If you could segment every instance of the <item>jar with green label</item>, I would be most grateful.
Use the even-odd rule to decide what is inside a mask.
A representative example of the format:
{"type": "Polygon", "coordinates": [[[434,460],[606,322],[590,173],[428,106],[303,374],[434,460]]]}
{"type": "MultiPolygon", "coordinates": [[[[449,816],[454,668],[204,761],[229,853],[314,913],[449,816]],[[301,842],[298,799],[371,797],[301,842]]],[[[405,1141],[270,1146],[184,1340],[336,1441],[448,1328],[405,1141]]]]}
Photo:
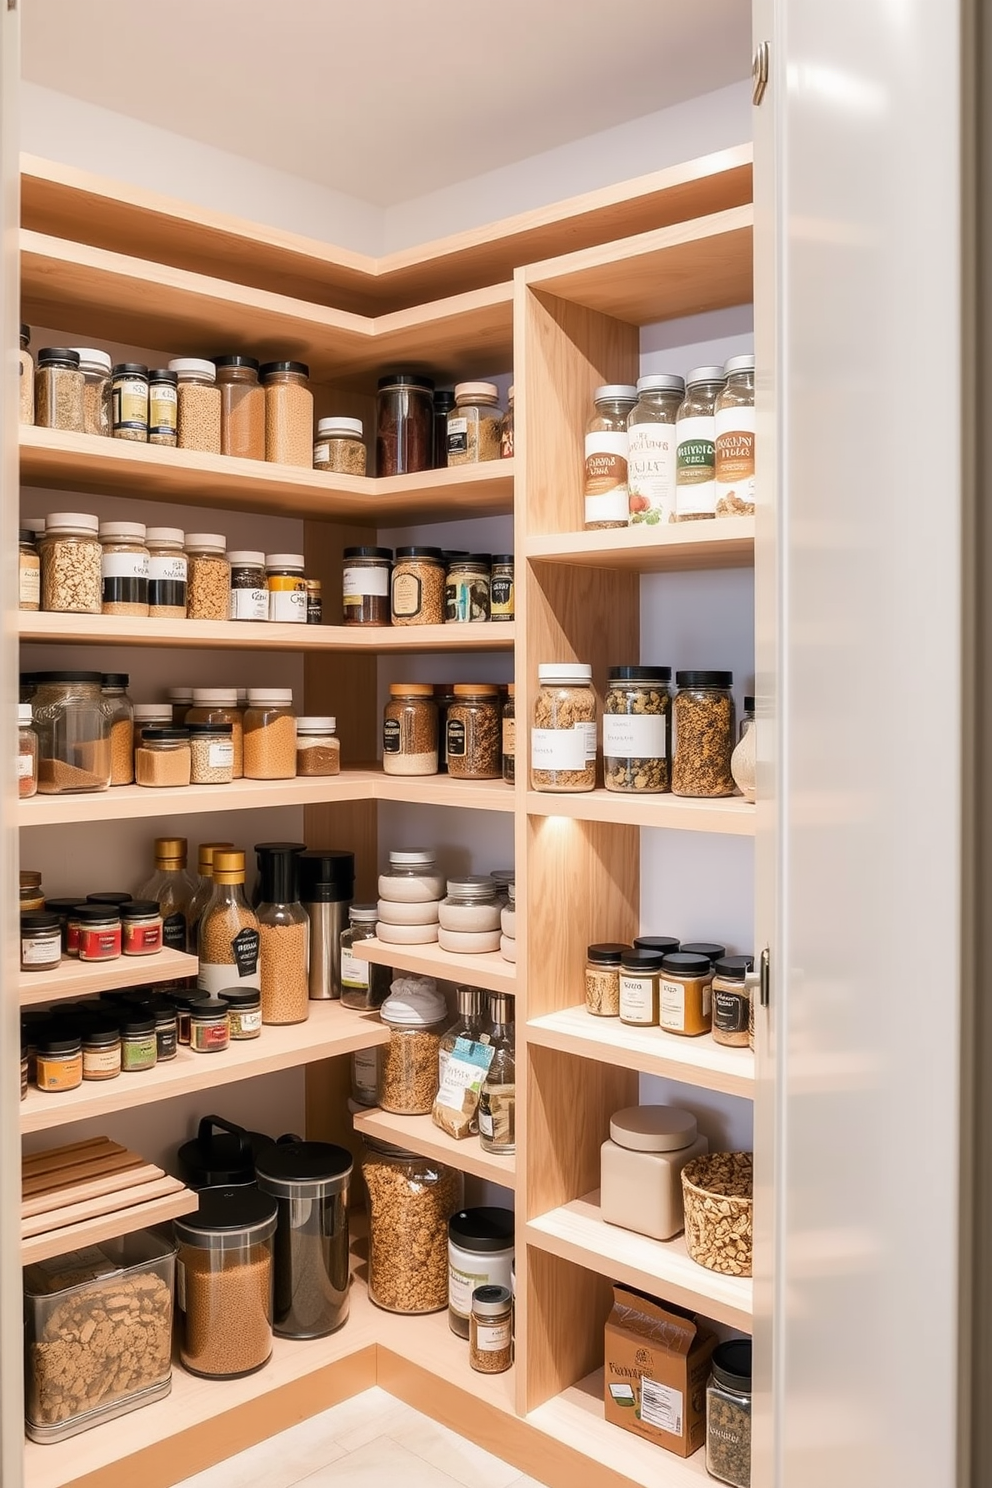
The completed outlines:
{"type": "Polygon", "coordinates": [[[686,381],[686,394],[676,416],[676,508],[673,520],[679,522],[714,518],[716,513],[715,444],[715,402],[724,385],[724,375],[722,366],[704,366],[691,370],[686,381]]]}

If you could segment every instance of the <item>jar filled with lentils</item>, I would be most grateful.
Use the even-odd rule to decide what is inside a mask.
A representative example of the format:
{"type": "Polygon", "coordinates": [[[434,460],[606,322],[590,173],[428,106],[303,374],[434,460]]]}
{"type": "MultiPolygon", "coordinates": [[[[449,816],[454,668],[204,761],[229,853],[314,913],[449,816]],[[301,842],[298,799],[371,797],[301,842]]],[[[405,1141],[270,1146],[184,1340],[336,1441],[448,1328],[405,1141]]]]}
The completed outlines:
{"type": "Polygon", "coordinates": [[[373,546],[356,546],[344,548],[342,584],[343,622],[346,626],[388,626],[390,622],[390,579],[393,555],[392,549],[373,546]]]}
{"type": "Polygon", "coordinates": [[[109,438],[111,431],[111,373],[112,363],[109,354],[97,348],[81,348],[75,348],[80,358],[80,369],[83,375],[84,430],[87,434],[109,438]]]}
{"type": "Polygon", "coordinates": [[[591,665],[578,663],[553,663],[538,665],[540,687],[536,701],[531,736],[531,779],[534,790],[557,792],[592,791],[596,785],[597,715],[596,696],[592,687],[591,665]]]}
{"type": "Polygon", "coordinates": [[[266,453],[266,393],[259,380],[259,362],[252,357],[232,355],[215,359],[216,375],[221,394],[221,452],[232,457],[264,460],[266,453]]]}
{"type": "Polygon", "coordinates": [[[604,704],[603,731],[604,783],[608,790],[656,793],[670,791],[670,701],[671,667],[621,666],[609,668],[609,684],[604,704]]]}
{"type": "Polygon", "coordinates": [[[502,778],[501,723],[498,686],[485,684],[466,684],[454,686],[454,700],[447,712],[446,737],[446,753],[448,773],[452,778],[486,780],[502,778]]]}
{"type": "Polygon", "coordinates": [[[445,567],[441,549],[434,547],[412,546],[397,548],[391,579],[391,617],[393,625],[443,624],[445,616],[445,567]]]}
{"type": "Polygon", "coordinates": [[[452,559],[448,565],[445,586],[445,621],[451,623],[485,622],[490,619],[491,593],[491,572],[489,555],[476,554],[463,558],[452,559]]]}
{"type": "Polygon", "coordinates": [[[313,468],[313,395],[309,387],[309,366],[302,362],[287,360],[265,363],[259,371],[265,397],[265,457],[267,461],[307,468],[313,468]]]}
{"type": "Polygon", "coordinates": [[[41,567],[41,608],[46,611],[100,614],[102,601],[102,548],[99,538],[99,522],[96,516],[75,512],[58,512],[48,515],[44,532],[39,539],[41,567]]]}
{"type": "Polygon", "coordinates": [[[146,545],[149,555],[148,588],[149,617],[157,618],[181,619],[186,617],[188,564],[184,546],[183,530],[165,527],[149,527],[146,531],[146,545]]]}
{"type": "Polygon", "coordinates": [[[114,438],[135,442],[148,442],[149,389],[148,368],[144,364],[132,363],[120,363],[113,367],[111,387],[111,431],[114,438]]]}
{"type": "Polygon", "coordinates": [[[36,422],[39,426],[80,433],[85,432],[84,401],[84,380],[78,352],[69,348],[44,348],[39,351],[36,378],[36,422]]]}
{"type": "Polygon", "coordinates": [[[187,533],[186,538],[186,552],[188,561],[187,616],[192,619],[226,620],[229,616],[231,580],[230,565],[226,555],[226,538],[220,533],[187,533]]]}
{"type": "Polygon", "coordinates": [[[731,672],[713,671],[680,671],[676,673],[677,692],[674,705],[675,747],[672,772],[672,790],[674,794],[689,797],[719,797],[735,794],[735,785],[731,770],[731,757],[735,746],[734,707],[731,689],[733,678],[731,672]]]}
{"type": "Polygon", "coordinates": [[[363,422],[359,419],[342,416],[323,418],[318,421],[316,437],[313,444],[313,469],[355,476],[366,475],[367,454],[363,439],[363,422]]]}
{"type": "Polygon", "coordinates": [[[111,615],[147,617],[149,612],[148,592],[150,556],[145,541],[146,530],[144,524],[124,521],[109,521],[100,523],[99,533],[102,549],[101,569],[102,579],[102,613],[111,615]]]}
{"type": "Polygon", "coordinates": [[[432,684],[396,683],[389,686],[390,697],[384,708],[382,765],[384,773],[395,775],[432,775],[438,772],[438,713],[433,698],[432,684]]]}
{"type": "Polygon", "coordinates": [[[179,448],[214,454],[221,454],[221,413],[222,397],[220,388],[216,386],[217,371],[213,362],[204,359],[182,358],[169,361],[169,370],[177,374],[177,436],[179,448]]]}
{"type": "Polygon", "coordinates": [[[296,757],[297,741],[292,689],[249,689],[248,706],[244,715],[244,778],[265,780],[294,778],[296,774],[296,757]]]}

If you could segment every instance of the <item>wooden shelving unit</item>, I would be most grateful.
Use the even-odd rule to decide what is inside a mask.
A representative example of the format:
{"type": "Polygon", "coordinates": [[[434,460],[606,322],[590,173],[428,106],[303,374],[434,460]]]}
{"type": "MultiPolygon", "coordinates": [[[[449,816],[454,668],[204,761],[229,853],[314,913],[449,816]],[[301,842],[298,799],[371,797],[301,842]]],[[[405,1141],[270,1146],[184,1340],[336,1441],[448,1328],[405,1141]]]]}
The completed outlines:
{"type": "Polygon", "coordinates": [[[197,958],[171,949],[165,949],[150,956],[123,956],[111,962],[84,962],[64,955],[58,968],[36,972],[21,972],[18,981],[19,998],[22,1005],[36,1005],[58,1000],[73,999],[134,986],[143,986],[194,976],[197,970],[197,958]]]}
{"type": "Polygon", "coordinates": [[[510,1189],[515,1188],[515,1157],[485,1153],[476,1136],[457,1141],[435,1125],[430,1115],[410,1116],[396,1115],[376,1108],[353,1115],[355,1131],[447,1164],[460,1170],[510,1189]]]}
{"type": "Polygon", "coordinates": [[[456,954],[444,950],[436,943],[419,946],[396,946],[374,939],[358,942],[354,947],[354,954],[362,960],[444,980],[512,994],[518,990],[515,964],[506,961],[498,951],[474,955],[456,954]]]}
{"type": "Polygon", "coordinates": [[[740,798],[701,799],[678,797],[668,794],[652,796],[598,790],[562,795],[532,791],[526,793],[526,810],[533,816],[566,818],[587,822],[626,824],[662,829],[754,836],[756,819],[754,806],[740,798]]]}
{"type": "Polygon", "coordinates": [[[536,534],[525,540],[525,555],[534,562],[648,573],[752,566],[754,555],[754,518],[735,517],[647,528],[536,534]]]}

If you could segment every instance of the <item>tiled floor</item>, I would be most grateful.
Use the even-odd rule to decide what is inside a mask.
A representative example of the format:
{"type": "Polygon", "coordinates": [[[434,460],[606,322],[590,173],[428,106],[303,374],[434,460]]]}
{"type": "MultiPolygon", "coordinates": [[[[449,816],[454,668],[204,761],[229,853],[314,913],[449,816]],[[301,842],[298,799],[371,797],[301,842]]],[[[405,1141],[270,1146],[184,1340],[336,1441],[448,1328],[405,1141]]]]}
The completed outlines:
{"type": "Polygon", "coordinates": [[[402,1403],[379,1388],[373,1388],[179,1484],[177,1488],[337,1488],[388,1488],[388,1484],[409,1488],[544,1488],[536,1479],[519,1474],[516,1469],[402,1403]]]}

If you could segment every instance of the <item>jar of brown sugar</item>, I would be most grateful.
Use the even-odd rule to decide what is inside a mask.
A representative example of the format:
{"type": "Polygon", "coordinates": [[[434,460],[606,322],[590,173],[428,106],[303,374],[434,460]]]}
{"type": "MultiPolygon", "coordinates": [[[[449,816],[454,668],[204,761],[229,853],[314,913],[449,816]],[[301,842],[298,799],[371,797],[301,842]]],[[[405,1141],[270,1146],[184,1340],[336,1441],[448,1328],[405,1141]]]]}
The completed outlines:
{"type": "Polygon", "coordinates": [[[215,359],[217,383],[221,393],[221,453],[232,457],[260,460],[266,459],[266,393],[259,381],[259,362],[253,358],[237,354],[215,359]]]}
{"type": "Polygon", "coordinates": [[[455,701],[448,707],[446,729],[446,755],[449,775],[453,778],[484,780],[502,779],[501,726],[498,686],[485,684],[467,684],[454,686],[455,701]]]}
{"type": "Polygon", "coordinates": [[[187,533],[186,538],[186,551],[188,563],[187,596],[187,617],[193,619],[225,620],[229,619],[231,580],[230,566],[226,553],[226,538],[220,533],[187,533]]]}
{"type": "Polygon", "coordinates": [[[267,461],[307,468],[313,467],[313,395],[309,387],[309,366],[301,362],[288,360],[265,363],[259,371],[265,398],[265,457],[267,461]]]}
{"type": "Polygon", "coordinates": [[[366,474],[367,454],[363,439],[363,424],[360,419],[345,417],[329,417],[318,420],[316,439],[313,444],[313,469],[360,477],[366,474]]]}
{"type": "Polygon", "coordinates": [[[247,709],[244,716],[244,776],[249,779],[287,779],[295,777],[297,739],[292,689],[249,689],[247,709]]]}
{"type": "Polygon", "coordinates": [[[391,582],[391,617],[393,625],[443,624],[445,617],[445,567],[441,549],[434,547],[410,546],[397,548],[391,582]]]}
{"type": "Polygon", "coordinates": [[[134,778],[134,725],[133,706],[127,692],[130,675],[121,673],[104,673],[102,677],[101,689],[105,711],[110,722],[111,768],[111,786],[130,785],[134,778]]]}
{"type": "Polygon", "coordinates": [[[297,745],[296,776],[326,776],[337,775],[340,771],[340,742],[335,733],[336,721],[335,717],[302,717],[297,720],[297,745]]]}
{"type": "Polygon", "coordinates": [[[398,683],[390,685],[390,697],[384,709],[382,762],[384,772],[395,775],[428,775],[438,773],[438,714],[433,698],[433,686],[429,684],[398,683]]]}
{"type": "Polygon", "coordinates": [[[135,783],[144,787],[184,787],[190,785],[191,775],[190,735],[188,729],[146,727],[134,755],[135,783]]]}
{"type": "Polygon", "coordinates": [[[217,370],[213,363],[204,359],[181,358],[170,361],[169,370],[177,374],[177,435],[179,448],[214,454],[221,453],[222,395],[220,388],[216,386],[217,370]]]}
{"type": "Polygon", "coordinates": [[[390,622],[390,578],[393,556],[393,549],[371,546],[345,547],[343,554],[342,594],[343,606],[343,623],[348,626],[388,626],[390,622]]]}

